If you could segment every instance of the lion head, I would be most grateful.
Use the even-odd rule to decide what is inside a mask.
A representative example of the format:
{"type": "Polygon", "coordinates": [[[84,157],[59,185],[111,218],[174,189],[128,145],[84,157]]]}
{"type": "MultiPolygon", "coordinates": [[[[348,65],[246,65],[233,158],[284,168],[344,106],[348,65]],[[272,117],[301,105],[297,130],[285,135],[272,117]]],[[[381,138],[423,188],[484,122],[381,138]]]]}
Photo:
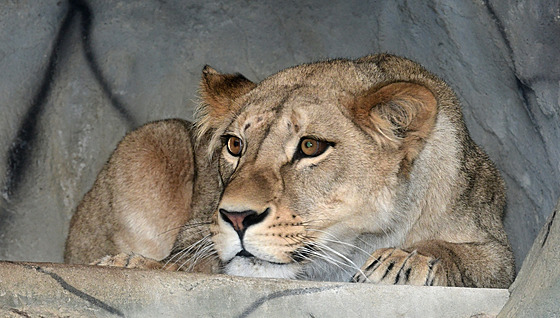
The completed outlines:
{"type": "Polygon", "coordinates": [[[207,155],[217,160],[223,190],[218,207],[213,215],[211,229],[212,241],[226,273],[241,276],[346,280],[357,271],[373,250],[386,246],[396,246],[403,242],[416,215],[407,211],[403,197],[415,168],[415,164],[434,128],[439,108],[438,98],[446,91],[445,85],[412,61],[388,55],[376,55],[355,60],[337,59],[288,68],[256,84],[239,74],[221,74],[209,67],[205,67],[201,84],[202,102],[197,113],[198,137],[212,135],[207,155]]]}

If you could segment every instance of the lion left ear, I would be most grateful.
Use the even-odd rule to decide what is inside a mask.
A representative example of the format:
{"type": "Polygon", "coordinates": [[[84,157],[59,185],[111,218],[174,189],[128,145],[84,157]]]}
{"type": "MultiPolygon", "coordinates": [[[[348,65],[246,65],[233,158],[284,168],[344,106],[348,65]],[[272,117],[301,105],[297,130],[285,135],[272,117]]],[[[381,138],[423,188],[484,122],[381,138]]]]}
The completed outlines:
{"type": "Polygon", "coordinates": [[[371,132],[373,137],[381,143],[395,146],[405,152],[405,162],[410,164],[421,150],[427,138],[433,129],[435,123],[437,111],[437,101],[431,90],[422,85],[409,82],[396,82],[379,87],[374,87],[355,99],[349,108],[359,125],[371,132]]]}
{"type": "Polygon", "coordinates": [[[236,113],[241,105],[234,103],[234,100],[252,90],[256,85],[245,77],[239,73],[233,74],[222,74],[206,64],[202,72],[202,78],[200,84],[200,92],[202,103],[199,107],[198,113],[202,118],[198,118],[204,120],[210,127],[207,128],[214,128],[225,120],[231,113],[236,113]]]}

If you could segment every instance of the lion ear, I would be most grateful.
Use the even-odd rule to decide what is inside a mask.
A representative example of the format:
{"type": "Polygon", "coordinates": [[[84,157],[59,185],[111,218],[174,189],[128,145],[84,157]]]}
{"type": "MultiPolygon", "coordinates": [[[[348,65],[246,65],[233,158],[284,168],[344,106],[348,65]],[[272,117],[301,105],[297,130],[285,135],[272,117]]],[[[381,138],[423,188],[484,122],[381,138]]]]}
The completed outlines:
{"type": "Polygon", "coordinates": [[[240,106],[233,101],[251,90],[257,85],[239,73],[233,74],[221,74],[211,67],[207,65],[203,68],[202,77],[200,84],[200,92],[202,103],[199,110],[199,114],[203,116],[203,120],[207,121],[210,126],[215,127],[221,123],[231,114],[235,113],[239,110],[240,106]]]}
{"type": "Polygon", "coordinates": [[[434,127],[437,111],[437,101],[432,91],[423,85],[407,82],[396,82],[379,87],[374,87],[355,99],[350,108],[357,122],[374,136],[380,143],[389,144],[405,151],[405,160],[411,163],[419,152],[434,127]]]}

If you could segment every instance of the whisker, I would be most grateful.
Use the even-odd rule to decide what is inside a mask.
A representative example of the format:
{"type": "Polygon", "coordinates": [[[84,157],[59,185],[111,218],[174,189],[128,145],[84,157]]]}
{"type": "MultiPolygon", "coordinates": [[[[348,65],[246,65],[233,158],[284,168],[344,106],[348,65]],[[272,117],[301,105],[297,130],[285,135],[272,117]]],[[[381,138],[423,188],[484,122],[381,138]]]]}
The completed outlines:
{"type": "Polygon", "coordinates": [[[347,267],[350,267],[350,265],[346,264],[343,262],[335,259],[326,254],[320,253],[317,251],[314,251],[310,252],[310,255],[313,255],[322,260],[342,270],[346,270],[341,266],[343,265],[347,267]]]}
{"type": "Polygon", "coordinates": [[[190,262],[192,266],[193,265],[197,262],[192,261],[205,255],[203,253],[207,251],[213,247],[213,246],[214,245],[207,241],[206,241],[201,244],[199,244],[197,248],[194,252],[190,254],[189,258],[184,261],[179,268],[180,269],[185,265],[190,262]]]}
{"type": "Polygon", "coordinates": [[[170,229],[164,231],[158,234],[158,236],[160,236],[168,233],[172,231],[178,230],[182,228],[182,226],[176,226],[178,227],[174,227],[170,229]]]}
{"type": "Polygon", "coordinates": [[[317,243],[324,253],[325,252],[329,252],[337,256],[343,260],[347,262],[346,266],[352,269],[356,270],[362,274],[363,274],[360,267],[358,266],[351,260],[347,257],[341,253],[326,245],[322,243],[318,242],[317,243]]]}
{"type": "MultiPolygon", "coordinates": [[[[191,244],[184,248],[176,252],[175,251],[175,256],[170,259],[172,259],[178,256],[178,255],[183,255],[191,250],[199,244],[203,243],[208,237],[210,235],[205,235],[207,236],[204,236],[200,239],[191,244]]],[[[183,257],[184,256],[180,256],[179,259],[183,257]]]]}
{"type": "MultiPolygon", "coordinates": [[[[345,255],[320,241],[311,241],[306,247],[299,249],[298,256],[305,260],[310,258],[304,254],[307,254],[317,257],[345,271],[349,269],[361,272],[361,268],[345,255]]],[[[335,239],[323,239],[325,241],[350,247],[358,250],[369,256],[370,254],[358,247],[352,244],[344,242],[336,238],[336,236],[328,232],[320,230],[310,229],[310,230],[322,233],[335,239]]]]}
{"type": "MultiPolygon", "coordinates": [[[[316,229],[307,229],[307,231],[318,232],[327,235],[333,239],[323,238],[323,240],[329,242],[346,246],[355,249],[360,252],[369,257],[371,253],[355,245],[341,240],[337,237],[331,233],[324,231],[316,229]]],[[[366,244],[362,239],[358,239],[361,241],[366,244]]]]}
{"type": "Polygon", "coordinates": [[[372,254],[359,247],[353,244],[341,241],[324,238],[325,241],[333,243],[342,245],[347,246],[356,250],[360,252],[369,257],[372,254]]]}
{"type": "MultiPolygon", "coordinates": [[[[204,252],[209,248],[213,248],[213,244],[210,239],[209,241],[209,236],[205,236],[205,237],[194,244],[189,248],[189,252],[194,251],[179,267],[177,270],[181,270],[187,263],[191,263],[191,266],[189,266],[189,269],[195,266],[196,262],[192,262],[204,254],[200,254],[204,252]]],[[[188,253],[184,253],[182,257],[178,259],[176,263],[183,257],[188,253]]]]}
{"type": "Polygon", "coordinates": [[[332,220],[326,219],[318,219],[316,220],[310,220],[301,222],[302,225],[316,225],[325,222],[329,222],[332,220]]]}
{"type": "MultiPolygon", "coordinates": [[[[360,241],[360,242],[364,244],[364,246],[367,246],[373,249],[373,246],[369,243],[367,242],[359,236],[356,239],[360,241]]],[[[371,254],[372,253],[368,254],[371,255],[371,254]]]]}
{"type": "Polygon", "coordinates": [[[201,221],[199,222],[187,223],[164,231],[158,234],[158,236],[166,234],[172,231],[183,229],[189,229],[194,228],[200,226],[209,225],[213,222],[211,221],[201,221]]]}
{"type": "Polygon", "coordinates": [[[204,244],[209,240],[210,235],[206,235],[197,241],[181,250],[175,253],[172,257],[168,259],[164,265],[164,267],[168,265],[168,264],[172,262],[176,264],[187,255],[192,251],[199,245],[204,244]]]}
{"type": "Polygon", "coordinates": [[[197,264],[207,260],[208,259],[212,257],[217,257],[217,251],[212,247],[214,246],[209,246],[205,248],[204,253],[202,253],[195,258],[187,269],[186,271],[188,272],[192,272],[197,264]],[[210,250],[210,253],[207,253],[208,250],[210,250]]]}

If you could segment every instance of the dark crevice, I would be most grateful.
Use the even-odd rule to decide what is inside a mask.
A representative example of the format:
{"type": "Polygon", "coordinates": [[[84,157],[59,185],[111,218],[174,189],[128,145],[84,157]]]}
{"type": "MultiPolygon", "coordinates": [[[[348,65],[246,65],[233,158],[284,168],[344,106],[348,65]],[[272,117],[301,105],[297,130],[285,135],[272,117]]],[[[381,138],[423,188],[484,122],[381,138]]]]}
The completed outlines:
{"type": "Polygon", "coordinates": [[[87,2],[82,0],[68,0],[69,7],[56,36],[44,75],[37,92],[31,100],[31,104],[20,123],[16,136],[12,142],[7,155],[7,167],[6,180],[2,190],[8,198],[13,196],[20,188],[31,160],[34,147],[37,143],[39,119],[44,112],[46,103],[54,82],[57,68],[63,62],[60,58],[60,53],[64,49],[66,40],[71,34],[71,25],[76,15],[81,15],[81,40],[86,61],[95,79],[101,87],[106,97],[110,100],[112,107],[116,109],[120,116],[126,123],[129,129],[137,127],[137,123],[120,100],[113,94],[98,65],[91,46],[91,32],[93,15],[87,2]]]}
{"type": "Polygon", "coordinates": [[[96,59],[91,46],[91,27],[93,16],[87,2],[80,0],[69,0],[82,15],[81,26],[82,43],[86,60],[96,80],[101,87],[105,95],[110,101],[112,106],[116,109],[123,120],[128,124],[128,128],[131,129],[136,127],[137,123],[131,113],[129,113],[124,104],[118,97],[113,94],[109,85],[105,79],[99,66],[96,61],[96,59]]]}
{"type": "MultiPolygon", "coordinates": [[[[547,144],[546,139],[532,109],[532,105],[538,105],[538,104],[534,97],[535,94],[533,89],[527,83],[541,79],[537,77],[528,79],[521,78],[516,67],[513,48],[511,43],[507,35],[506,29],[490,2],[490,0],[482,0],[490,16],[494,20],[501,37],[504,41],[511,64],[515,79],[515,83],[520,96],[523,108],[533,126],[533,128],[537,134],[540,141],[543,146],[547,144]]],[[[547,147],[543,147],[546,154],[545,159],[548,165],[552,167],[554,166],[551,161],[552,156],[551,156],[547,147]]],[[[534,207],[538,207],[542,204],[537,204],[532,197],[531,195],[526,196],[532,201],[534,207]]]]}
{"type": "Polygon", "coordinates": [[[496,13],[494,9],[489,0],[483,0],[483,2],[488,11],[488,13],[492,19],[495,23],[499,33],[505,44],[515,78],[517,87],[520,94],[522,98],[522,101],[529,116],[534,123],[533,115],[529,109],[528,110],[529,105],[528,92],[532,91],[530,87],[524,83],[522,79],[519,77],[515,62],[513,49],[502,22],[496,13]]]}
{"type": "Polygon", "coordinates": [[[515,72],[515,65],[513,55],[513,50],[510,42],[502,22],[497,15],[493,7],[490,3],[489,0],[483,0],[483,2],[488,11],[488,13],[492,19],[493,19],[496,24],[498,31],[500,34],[502,39],[503,39],[508,51],[509,57],[512,64],[512,68],[513,68],[515,72]]]}
{"type": "Polygon", "coordinates": [[[30,315],[23,311],[13,308],[9,311],[11,312],[18,315],[19,316],[27,318],[33,318],[30,315]]]}
{"type": "Polygon", "coordinates": [[[504,40],[509,58],[511,62],[511,66],[515,77],[516,85],[522,99],[523,104],[528,115],[531,121],[535,127],[538,127],[533,114],[529,108],[531,104],[529,96],[533,91],[531,87],[521,78],[519,76],[515,62],[513,47],[512,46],[502,22],[497,15],[494,9],[489,0],[483,0],[483,2],[488,11],[488,13],[492,19],[494,21],[502,39],[504,40]]]}
{"type": "Polygon", "coordinates": [[[260,307],[268,301],[278,298],[290,296],[309,294],[319,293],[324,291],[337,289],[343,286],[331,286],[333,287],[311,288],[302,288],[287,290],[280,291],[272,293],[266,296],[260,298],[255,301],[240,315],[237,317],[247,317],[256,311],[260,307]]]}
{"type": "Polygon", "coordinates": [[[18,190],[23,178],[25,170],[30,160],[31,151],[36,141],[38,135],[37,133],[38,119],[43,112],[45,103],[52,85],[59,55],[64,40],[69,31],[73,18],[75,14],[75,10],[69,9],[63,21],[55,39],[51,55],[40,86],[36,94],[31,101],[31,105],[23,118],[14,141],[8,152],[7,159],[7,176],[4,190],[9,197],[18,190]]]}
{"type": "Polygon", "coordinates": [[[544,236],[543,240],[541,244],[541,249],[545,245],[548,239],[548,235],[549,236],[552,224],[553,223],[556,216],[557,210],[555,210],[552,215],[550,219],[550,220],[546,226],[546,232],[544,236]]]}
{"type": "Polygon", "coordinates": [[[92,296],[86,293],[81,291],[69,284],[61,277],[55,273],[50,272],[38,266],[26,265],[22,265],[26,268],[34,270],[40,273],[45,274],[49,276],[57,282],[63,289],[84,300],[96,307],[103,309],[103,310],[120,317],[124,317],[124,314],[119,310],[92,296]]]}
{"type": "MultiPolygon", "coordinates": [[[[546,144],[545,139],[539,127],[540,126],[535,118],[533,111],[530,108],[532,104],[530,96],[535,94],[533,90],[527,83],[528,81],[529,83],[542,80],[539,76],[524,80],[519,76],[515,62],[513,47],[512,46],[503,23],[497,15],[489,0],[483,0],[483,2],[488,11],[488,13],[497,26],[498,31],[506,46],[508,55],[511,62],[511,65],[515,78],[516,85],[521,97],[525,112],[526,112],[530,120],[543,143],[546,144]]],[[[550,162],[550,156],[547,156],[547,157],[550,162]]]]}

